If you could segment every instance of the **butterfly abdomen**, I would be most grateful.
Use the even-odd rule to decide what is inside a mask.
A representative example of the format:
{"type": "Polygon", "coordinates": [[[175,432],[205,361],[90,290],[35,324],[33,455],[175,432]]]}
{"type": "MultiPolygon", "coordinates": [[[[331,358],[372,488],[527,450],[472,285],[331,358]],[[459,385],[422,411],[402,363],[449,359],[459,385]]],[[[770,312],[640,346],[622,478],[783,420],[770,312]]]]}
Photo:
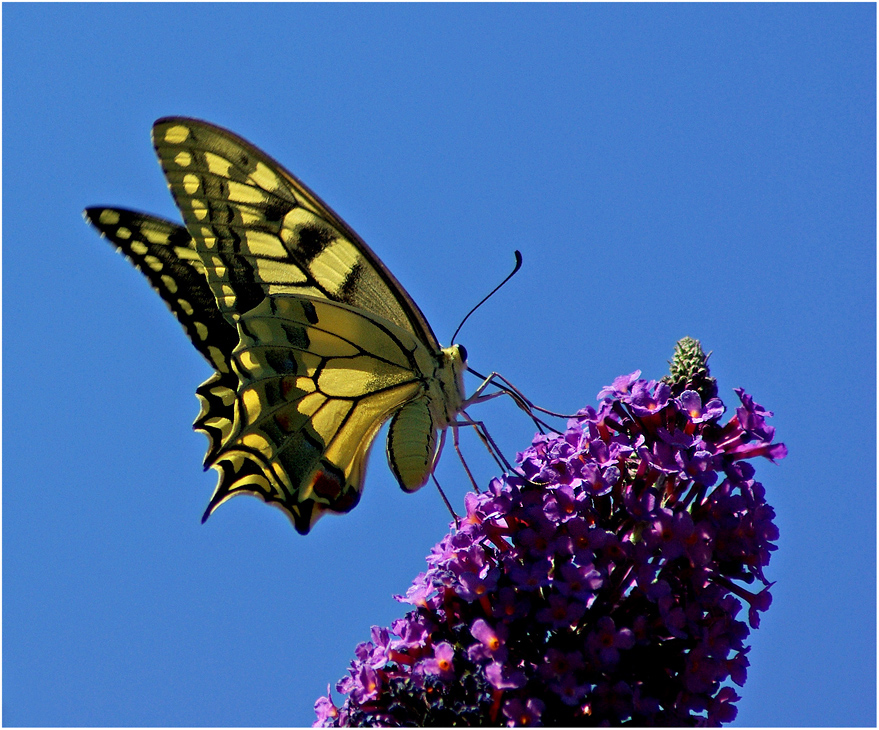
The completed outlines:
{"type": "Polygon", "coordinates": [[[387,454],[390,467],[402,488],[409,493],[415,491],[425,484],[432,470],[436,448],[437,432],[428,399],[421,397],[407,403],[394,415],[389,427],[387,443],[387,454]]]}

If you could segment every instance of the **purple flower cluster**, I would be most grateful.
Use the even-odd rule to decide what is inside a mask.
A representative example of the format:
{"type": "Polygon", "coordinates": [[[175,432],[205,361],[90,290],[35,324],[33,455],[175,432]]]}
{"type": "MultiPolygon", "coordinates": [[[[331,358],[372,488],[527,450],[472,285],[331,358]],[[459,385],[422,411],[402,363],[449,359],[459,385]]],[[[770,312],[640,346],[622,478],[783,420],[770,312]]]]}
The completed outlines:
{"type": "Polygon", "coordinates": [[[751,629],[772,601],[763,572],[778,537],[773,511],[746,460],[759,455],[773,460],[786,456],[784,444],[771,444],[775,431],[764,422],[770,414],[739,389],[741,404],[727,424],[719,423],[726,408],[718,398],[684,389],[674,396],[672,385],[639,379],[637,371],[601,391],[601,407],[583,409],[562,434],[538,435],[519,459],[519,473],[492,480],[486,492],[468,494],[460,524],[431,550],[428,567],[400,600],[416,607],[388,629],[373,627],[371,641],[359,645],[348,675],[336,685],[348,698],[337,708],[329,693],[316,702],[317,726],[402,725],[717,725],[734,720],[738,696],[728,682],[742,686],[746,678],[749,626],[736,618],[745,602],[751,629]]]}

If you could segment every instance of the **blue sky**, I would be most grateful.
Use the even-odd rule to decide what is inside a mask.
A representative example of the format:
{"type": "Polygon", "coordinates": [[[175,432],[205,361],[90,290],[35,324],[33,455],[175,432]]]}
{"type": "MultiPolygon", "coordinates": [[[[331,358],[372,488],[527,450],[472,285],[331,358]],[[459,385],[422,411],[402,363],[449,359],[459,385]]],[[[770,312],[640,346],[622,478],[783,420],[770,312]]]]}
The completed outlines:
{"type": "MultiPolygon", "coordinates": [[[[205,438],[190,429],[198,409],[193,390],[208,374],[207,366],[142,277],[80,220],[85,205],[116,204],[179,219],[148,140],[153,120],[171,114],[197,116],[234,130],[285,164],[341,214],[400,278],[446,343],[465,312],[507,273],[519,248],[526,262],[520,275],[465,325],[460,337],[476,370],[498,370],[545,407],[574,412],[617,376],[640,368],[649,379],[663,376],[677,338],[701,338],[727,404],[740,386],[776,415],[772,422],[791,454],[779,464],[757,464],[782,535],[770,567],[775,602],[751,638],[750,669],[737,725],[874,725],[876,721],[876,485],[875,472],[876,12],[874,4],[684,5],[6,5],[3,9],[3,721],[4,725],[310,725],[314,699],[343,675],[359,641],[404,612],[390,596],[403,593],[447,528],[448,513],[430,487],[410,497],[398,490],[377,444],[360,507],[344,517],[327,517],[305,538],[295,533],[281,513],[247,497],[233,500],[200,525],[216,477],[201,472],[205,438]]],[[[508,404],[493,402],[480,413],[508,455],[529,444],[529,422],[508,404]]],[[[448,453],[437,473],[456,505],[468,488],[458,463],[448,453]]],[[[493,472],[470,436],[463,447],[483,483],[493,472]]]]}

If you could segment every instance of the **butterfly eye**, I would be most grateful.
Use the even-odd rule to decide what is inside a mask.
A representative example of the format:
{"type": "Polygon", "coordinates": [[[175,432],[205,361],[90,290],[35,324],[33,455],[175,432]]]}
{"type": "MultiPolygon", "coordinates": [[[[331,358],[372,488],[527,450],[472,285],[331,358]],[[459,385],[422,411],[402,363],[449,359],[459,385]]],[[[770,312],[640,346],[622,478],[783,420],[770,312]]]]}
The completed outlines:
{"type": "Polygon", "coordinates": [[[457,345],[458,350],[461,358],[463,362],[467,362],[467,352],[464,346],[460,345],[457,345]]]}

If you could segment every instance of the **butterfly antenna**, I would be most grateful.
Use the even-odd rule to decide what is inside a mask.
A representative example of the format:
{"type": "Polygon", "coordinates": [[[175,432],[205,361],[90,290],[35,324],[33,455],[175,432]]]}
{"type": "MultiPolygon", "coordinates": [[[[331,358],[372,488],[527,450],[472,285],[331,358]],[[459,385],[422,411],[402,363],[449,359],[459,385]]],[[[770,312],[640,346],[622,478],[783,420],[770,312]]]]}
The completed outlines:
{"type": "Polygon", "coordinates": [[[476,305],[473,307],[463,319],[456,330],[451,339],[450,345],[454,343],[457,336],[464,324],[471,315],[506,283],[518,272],[522,265],[523,260],[520,252],[517,250],[514,252],[516,263],[512,272],[498,285],[476,305]]]}

